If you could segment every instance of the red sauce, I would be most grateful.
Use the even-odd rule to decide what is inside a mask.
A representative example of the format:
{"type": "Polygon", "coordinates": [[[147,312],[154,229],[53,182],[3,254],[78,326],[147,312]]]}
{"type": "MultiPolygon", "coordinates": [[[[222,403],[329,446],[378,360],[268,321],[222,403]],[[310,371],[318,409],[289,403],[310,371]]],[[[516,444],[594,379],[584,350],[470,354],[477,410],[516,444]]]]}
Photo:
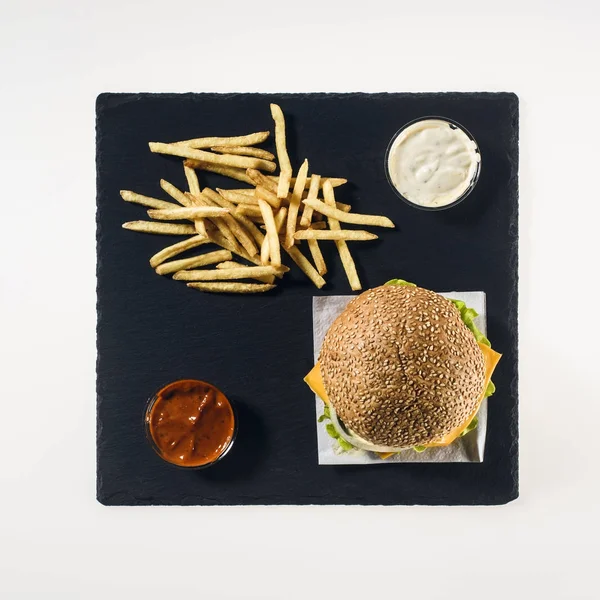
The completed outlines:
{"type": "Polygon", "coordinates": [[[172,383],[161,389],[150,406],[146,418],[149,433],[159,454],[168,462],[185,467],[198,467],[212,463],[227,450],[232,441],[235,428],[235,419],[232,407],[227,398],[215,387],[205,382],[194,380],[181,380],[172,383]]]}

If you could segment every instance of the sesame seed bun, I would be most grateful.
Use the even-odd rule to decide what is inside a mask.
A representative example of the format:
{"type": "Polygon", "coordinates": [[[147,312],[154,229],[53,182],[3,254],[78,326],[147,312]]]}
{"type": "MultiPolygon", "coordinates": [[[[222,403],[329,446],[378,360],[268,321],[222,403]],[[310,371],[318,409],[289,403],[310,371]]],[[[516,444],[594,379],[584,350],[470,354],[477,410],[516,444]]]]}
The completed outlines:
{"type": "Polygon", "coordinates": [[[473,335],[464,324],[457,309],[446,299],[432,291],[417,287],[388,285],[368,290],[353,300],[331,326],[323,342],[319,360],[324,386],[333,408],[346,427],[372,444],[397,448],[404,448],[428,444],[444,436],[465,422],[475,408],[485,382],[485,363],[483,355],[473,335]]]}

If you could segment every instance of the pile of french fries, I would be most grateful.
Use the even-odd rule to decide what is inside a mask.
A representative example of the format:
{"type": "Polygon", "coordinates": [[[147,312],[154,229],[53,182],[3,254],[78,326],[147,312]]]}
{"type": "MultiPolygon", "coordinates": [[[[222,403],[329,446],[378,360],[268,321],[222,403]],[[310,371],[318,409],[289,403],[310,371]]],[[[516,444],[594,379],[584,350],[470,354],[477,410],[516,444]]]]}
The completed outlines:
{"type": "Polygon", "coordinates": [[[324,286],[327,269],[319,243],[330,239],[335,243],[352,290],[363,289],[347,242],[372,240],[378,237],[366,230],[342,229],[341,223],[370,226],[395,227],[387,217],[352,213],[350,206],[336,201],[334,188],[346,183],[346,179],[309,174],[308,160],[304,161],[294,176],[287,150],[284,114],[278,105],[270,104],[274,122],[277,163],[273,154],[256,146],[269,138],[269,132],[259,132],[237,137],[205,137],[170,143],[149,142],[151,152],[181,157],[189,191],[183,191],[167,181],[161,180],[161,188],[174,202],[146,196],[127,190],[120,191],[123,200],[147,207],[150,221],[124,222],[123,228],[146,233],[190,236],[184,240],[165,248],[150,258],[150,264],[159,275],[172,275],[173,279],[185,281],[189,287],[208,292],[237,293],[259,293],[271,290],[289,269],[282,261],[283,250],[319,289],[324,286]],[[252,187],[228,189],[200,187],[197,171],[214,172],[247,184],[252,187]],[[220,248],[187,258],[174,258],[185,252],[211,243],[220,248]],[[300,250],[301,240],[306,240],[312,261],[300,250]],[[279,164],[279,176],[273,175],[279,164]]]}

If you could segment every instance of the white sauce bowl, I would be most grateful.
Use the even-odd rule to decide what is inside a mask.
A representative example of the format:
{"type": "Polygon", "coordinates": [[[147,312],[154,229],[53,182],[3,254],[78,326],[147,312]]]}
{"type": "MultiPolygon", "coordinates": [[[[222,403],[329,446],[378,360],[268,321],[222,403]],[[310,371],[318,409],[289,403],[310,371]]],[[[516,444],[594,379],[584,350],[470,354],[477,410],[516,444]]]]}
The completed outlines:
{"type": "Polygon", "coordinates": [[[412,206],[425,210],[443,210],[455,206],[467,197],[477,183],[481,168],[481,156],[479,148],[473,136],[460,124],[448,118],[428,116],[412,121],[403,126],[393,137],[388,147],[385,157],[385,170],[389,182],[399,197],[412,206]]]}

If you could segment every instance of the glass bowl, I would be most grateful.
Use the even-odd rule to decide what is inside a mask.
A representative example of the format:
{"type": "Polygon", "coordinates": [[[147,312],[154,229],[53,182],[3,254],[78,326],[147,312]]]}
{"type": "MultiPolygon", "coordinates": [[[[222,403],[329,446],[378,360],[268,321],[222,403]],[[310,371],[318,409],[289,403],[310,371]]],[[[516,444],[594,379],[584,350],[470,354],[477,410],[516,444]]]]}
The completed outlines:
{"type": "Polygon", "coordinates": [[[236,439],[238,430],[238,415],[234,403],[228,398],[215,386],[211,384],[200,380],[190,379],[180,379],[162,386],[154,395],[149,398],[144,413],[144,426],[147,441],[160,458],[170,465],[180,469],[191,470],[199,470],[208,468],[220,462],[230,451],[236,439]],[[216,390],[219,394],[221,399],[226,401],[231,409],[233,417],[233,431],[229,441],[215,458],[209,462],[197,465],[187,465],[178,463],[168,459],[156,442],[152,433],[151,421],[152,411],[157,401],[161,396],[161,393],[169,388],[187,383],[188,384],[192,383],[208,387],[216,390]]]}
{"type": "Polygon", "coordinates": [[[473,190],[479,179],[481,168],[481,153],[478,145],[473,135],[463,126],[459,123],[449,118],[440,116],[425,116],[413,120],[402,126],[392,137],[386,150],[384,161],[384,170],[389,184],[397,196],[407,204],[415,208],[426,211],[438,211],[450,209],[461,203],[473,190]],[[475,151],[480,157],[475,169],[474,173],[468,186],[457,199],[447,204],[439,206],[425,206],[414,202],[407,198],[398,190],[393,181],[389,169],[389,156],[394,143],[398,136],[409,127],[417,123],[426,120],[437,120],[446,122],[452,127],[460,129],[473,143],[475,147],[475,151]]]}

